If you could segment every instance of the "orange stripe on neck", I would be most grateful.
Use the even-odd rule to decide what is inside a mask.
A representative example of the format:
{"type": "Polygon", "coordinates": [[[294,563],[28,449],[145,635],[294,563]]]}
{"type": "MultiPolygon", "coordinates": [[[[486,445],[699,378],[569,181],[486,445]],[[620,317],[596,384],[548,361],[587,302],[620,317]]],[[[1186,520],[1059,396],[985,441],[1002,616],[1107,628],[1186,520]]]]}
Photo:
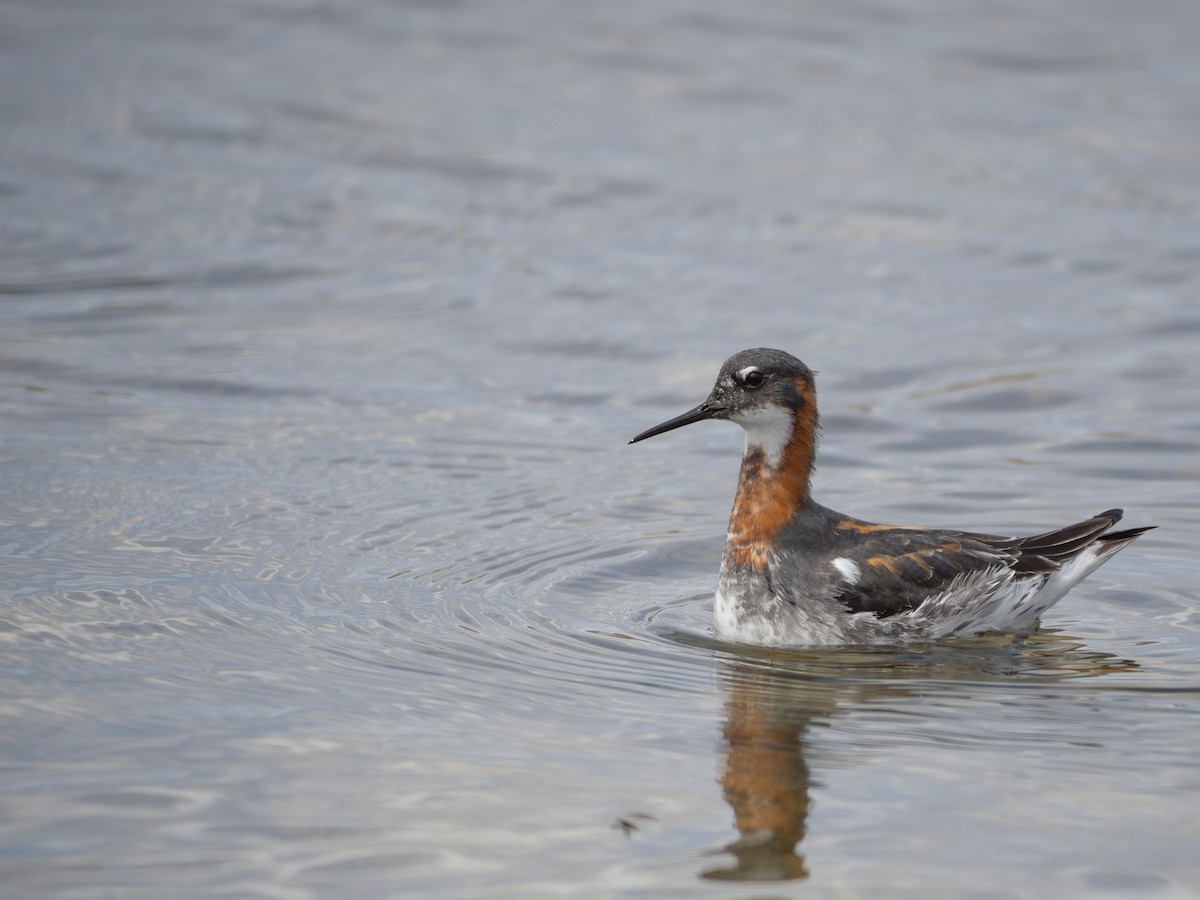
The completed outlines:
{"type": "Polygon", "coordinates": [[[728,564],[761,569],[766,565],[768,553],[778,531],[793,518],[808,497],[815,450],[817,419],[814,391],[806,381],[798,379],[798,386],[804,401],[795,414],[792,436],[777,467],[771,467],[761,447],[748,447],[742,461],[737,490],[730,518],[725,557],[728,564]]]}

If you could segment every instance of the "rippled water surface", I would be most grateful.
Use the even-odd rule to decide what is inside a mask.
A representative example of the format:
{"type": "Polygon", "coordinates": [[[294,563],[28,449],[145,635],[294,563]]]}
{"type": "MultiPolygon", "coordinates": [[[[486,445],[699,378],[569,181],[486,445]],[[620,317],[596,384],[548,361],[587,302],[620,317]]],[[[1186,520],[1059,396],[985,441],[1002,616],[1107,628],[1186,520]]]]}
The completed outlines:
{"type": "Polygon", "coordinates": [[[0,716],[0,890],[6,898],[757,897],[1192,897],[1200,893],[1200,603],[1196,565],[1200,471],[1200,9],[1188,2],[922,3],[504,2],[29,0],[0,7],[0,716]],[[763,652],[718,643],[710,634],[711,597],[742,439],[735,426],[707,423],[628,448],[629,436],[700,401],[727,354],[758,344],[788,348],[819,371],[824,429],[816,496],[861,518],[1023,533],[1124,506],[1127,524],[1160,526],[1073,591],[1028,639],[987,638],[897,651],[763,652]]]}

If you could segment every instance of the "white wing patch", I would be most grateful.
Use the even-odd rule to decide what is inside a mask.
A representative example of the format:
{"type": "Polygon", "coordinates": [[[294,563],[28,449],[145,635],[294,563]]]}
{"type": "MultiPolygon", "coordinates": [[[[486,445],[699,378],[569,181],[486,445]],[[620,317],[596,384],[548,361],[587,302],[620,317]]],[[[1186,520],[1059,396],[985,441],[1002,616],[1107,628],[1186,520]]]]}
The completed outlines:
{"type": "Polygon", "coordinates": [[[833,566],[839,571],[848,585],[853,585],[857,584],[861,577],[861,568],[856,562],[848,558],[840,557],[832,561],[833,566]]]}

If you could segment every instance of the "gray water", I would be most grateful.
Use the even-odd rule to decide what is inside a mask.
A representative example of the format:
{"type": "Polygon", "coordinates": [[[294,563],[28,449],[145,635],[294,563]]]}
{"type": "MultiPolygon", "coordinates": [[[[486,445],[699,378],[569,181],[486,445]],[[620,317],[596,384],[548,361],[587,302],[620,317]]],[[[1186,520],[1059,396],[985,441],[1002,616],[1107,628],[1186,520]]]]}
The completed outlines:
{"type": "Polygon", "coordinates": [[[1200,8],[1189,2],[618,2],[31,0],[0,5],[0,792],[0,892],[5,898],[1192,897],[1200,893],[1200,603],[1196,570],[1200,492],[1200,8]],[[1027,534],[1122,505],[1128,526],[1159,525],[1050,610],[1040,634],[874,652],[755,652],[711,637],[711,600],[742,438],[733,425],[700,425],[629,448],[628,437],[700,401],[726,355],[759,344],[787,348],[818,370],[824,428],[815,492],[823,503],[867,519],[1027,534]]]}

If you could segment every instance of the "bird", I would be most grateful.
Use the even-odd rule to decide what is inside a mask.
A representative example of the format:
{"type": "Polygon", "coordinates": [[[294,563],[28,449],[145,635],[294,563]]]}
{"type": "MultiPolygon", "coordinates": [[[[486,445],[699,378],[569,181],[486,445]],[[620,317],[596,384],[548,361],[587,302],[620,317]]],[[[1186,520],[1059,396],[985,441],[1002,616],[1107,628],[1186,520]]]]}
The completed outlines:
{"type": "Polygon", "coordinates": [[[810,494],[819,422],[813,371],[796,357],[775,348],[742,350],[725,361],[705,402],[634,437],[630,444],[703,420],[730,420],[745,429],[745,444],[714,601],[715,630],[720,639],[746,644],[801,647],[859,646],[922,642],[994,632],[1018,634],[1035,630],[1042,614],[1085,577],[1154,525],[1112,532],[1124,511],[1113,508],[1066,527],[1020,538],[949,529],[877,524],[839,513],[816,502],[810,494]]]}

